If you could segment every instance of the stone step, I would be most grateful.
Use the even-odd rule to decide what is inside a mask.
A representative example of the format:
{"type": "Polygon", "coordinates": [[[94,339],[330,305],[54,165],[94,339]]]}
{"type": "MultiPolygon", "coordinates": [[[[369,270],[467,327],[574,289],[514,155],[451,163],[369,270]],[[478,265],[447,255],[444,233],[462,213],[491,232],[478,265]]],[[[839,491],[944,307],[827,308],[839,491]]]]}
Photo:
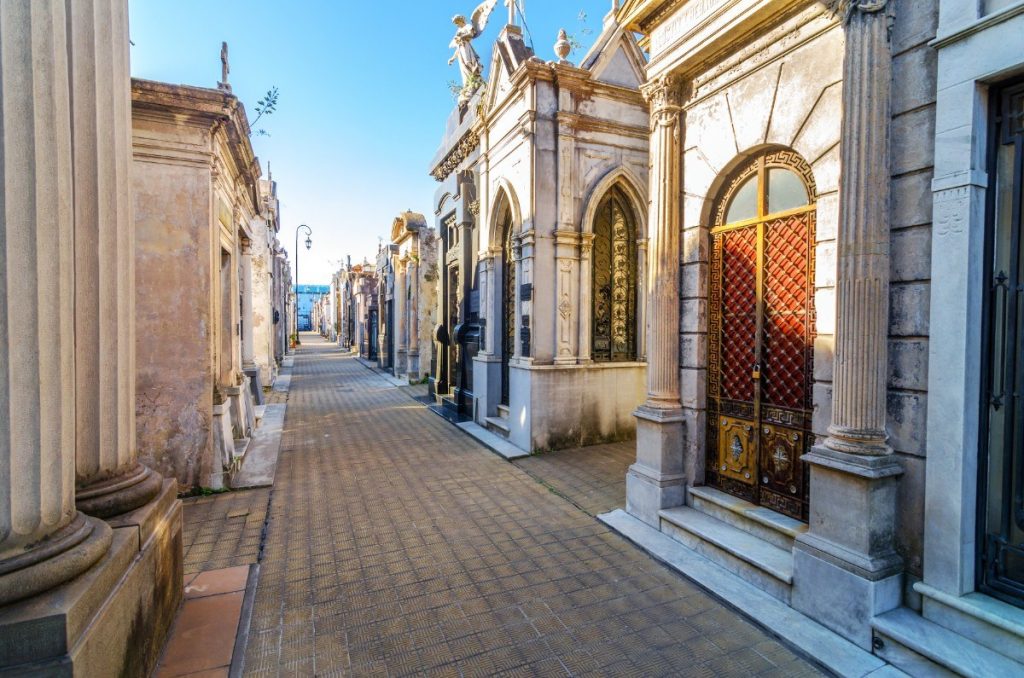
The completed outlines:
{"type": "Polygon", "coordinates": [[[796,537],[807,531],[807,525],[793,518],[781,514],[765,507],[759,506],[711,487],[700,486],[689,489],[688,494],[691,507],[738,528],[787,551],[791,551],[796,537]]]}
{"type": "Polygon", "coordinates": [[[497,409],[498,417],[508,420],[510,415],[510,408],[508,405],[498,404],[497,409]]]}
{"type": "Polygon", "coordinates": [[[1024,665],[952,631],[929,621],[908,608],[899,608],[872,619],[872,625],[875,631],[875,654],[912,676],[951,676],[955,675],[985,677],[1024,675],[1024,665]]]}
{"type": "Polygon", "coordinates": [[[912,588],[922,596],[923,617],[931,622],[935,623],[990,649],[1007,656],[1015,661],[1024,663],[1024,610],[979,592],[974,592],[959,596],[954,596],[921,582],[916,582],[912,588]]]}
{"type": "Polygon", "coordinates": [[[485,421],[487,429],[494,433],[503,437],[508,438],[510,431],[510,427],[507,419],[496,417],[488,417],[485,421]]]}
{"type": "Polygon", "coordinates": [[[793,577],[793,557],[791,552],[714,517],[690,507],[678,507],[659,511],[662,531],[688,547],[774,597],[787,603],[790,601],[793,577]]]}

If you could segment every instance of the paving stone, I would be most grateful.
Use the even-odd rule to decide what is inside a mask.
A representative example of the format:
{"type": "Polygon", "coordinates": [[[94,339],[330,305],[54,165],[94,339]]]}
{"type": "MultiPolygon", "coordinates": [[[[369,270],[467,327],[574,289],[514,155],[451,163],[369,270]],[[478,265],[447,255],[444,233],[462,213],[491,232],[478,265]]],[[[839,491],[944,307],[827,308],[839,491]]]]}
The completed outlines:
{"type": "MultiPolygon", "coordinates": [[[[353,359],[339,356],[334,346],[309,340],[296,355],[280,460],[271,502],[245,664],[245,675],[638,675],[816,675],[816,671],[763,632],[611,532],[592,516],[623,504],[622,478],[633,455],[631,443],[555,453],[509,463],[498,457],[353,359]]],[[[217,558],[246,557],[251,547],[232,522],[262,520],[255,491],[245,500],[230,495],[196,501],[186,509],[186,524],[198,561],[207,542],[226,542],[217,558]],[[251,505],[249,517],[227,520],[233,501],[251,505]]]]}

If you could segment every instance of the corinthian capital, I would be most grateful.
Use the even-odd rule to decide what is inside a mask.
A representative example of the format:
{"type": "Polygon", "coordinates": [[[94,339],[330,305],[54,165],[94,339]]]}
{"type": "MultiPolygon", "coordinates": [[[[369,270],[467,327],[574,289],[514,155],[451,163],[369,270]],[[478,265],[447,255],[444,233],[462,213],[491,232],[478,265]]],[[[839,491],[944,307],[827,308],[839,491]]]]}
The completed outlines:
{"type": "Polygon", "coordinates": [[[831,8],[835,15],[843,17],[844,21],[849,20],[854,11],[858,11],[864,13],[876,13],[885,10],[889,0],[830,0],[831,8]]]}
{"type": "Polygon", "coordinates": [[[641,87],[642,95],[649,104],[652,121],[667,124],[672,123],[681,109],[684,99],[684,83],[681,77],[674,74],[665,74],[648,82],[641,87]]]}

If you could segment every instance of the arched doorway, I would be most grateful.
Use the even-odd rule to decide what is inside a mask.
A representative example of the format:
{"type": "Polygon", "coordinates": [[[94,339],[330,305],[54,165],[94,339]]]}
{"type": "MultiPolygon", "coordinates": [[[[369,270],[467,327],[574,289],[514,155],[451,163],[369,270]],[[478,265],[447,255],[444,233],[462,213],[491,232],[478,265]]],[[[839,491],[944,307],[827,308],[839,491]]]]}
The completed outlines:
{"type": "Polygon", "coordinates": [[[506,205],[501,213],[498,232],[502,234],[501,277],[501,395],[501,405],[509,406],[510,402],[510,360],[515,351],[515,330],[516,270],[515,266],[513,224],[511,209],[506,205]]]}
{"type": "Polygon", "coordinates": [[[596,362],[614,362],[633,361],[637,359],[637,231],[635,215],[626,196],[616,185],[603,198],[596,211],[593,228],[592,319],[592,359],[596,362]]]}
{"type": "Polygon", "coordinates": [[[806,522],[808,507],[808,472],[800,459],[811,443],[813,352],[815,333],[814,290],[816,193],[810,166],[793,151],[773,149],[749,159],[730,175],[713,205],[709,275],[707,483],[731,494],[806,522]]]}

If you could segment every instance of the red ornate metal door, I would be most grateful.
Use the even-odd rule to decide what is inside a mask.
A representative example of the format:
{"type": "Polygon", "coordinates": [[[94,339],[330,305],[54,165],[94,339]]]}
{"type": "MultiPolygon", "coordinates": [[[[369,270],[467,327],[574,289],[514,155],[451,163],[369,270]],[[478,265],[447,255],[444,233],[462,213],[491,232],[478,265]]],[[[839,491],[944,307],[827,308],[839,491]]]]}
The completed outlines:
{"type": "Polygon", "coordinates": [[[807,520],[808,493],[807,472],[800,460],[811,441],[814,324],[814,288],[815,192],[810,168],[798,155],[787,151],[772,151],[756,157],[736,171],[715,205],[710,265],[707,484],[801,520],[807,520]]]}

